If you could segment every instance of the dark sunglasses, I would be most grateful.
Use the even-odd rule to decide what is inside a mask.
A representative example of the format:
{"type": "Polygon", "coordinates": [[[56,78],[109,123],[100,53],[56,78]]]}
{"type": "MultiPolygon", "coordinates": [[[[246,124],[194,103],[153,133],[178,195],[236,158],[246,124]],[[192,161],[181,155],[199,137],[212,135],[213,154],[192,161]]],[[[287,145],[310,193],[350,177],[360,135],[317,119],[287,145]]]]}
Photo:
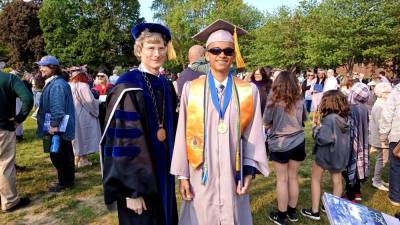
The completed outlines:
{"type": "Polygon", "coordinates": [[[223,49],[216,47],[218,48],[213,48],[206,50],[209,52],[214,55],[219,55],[223,52],[225,56],[233,56],[234,54],[234,49],[232,48],[227,48],[223,49]]]}

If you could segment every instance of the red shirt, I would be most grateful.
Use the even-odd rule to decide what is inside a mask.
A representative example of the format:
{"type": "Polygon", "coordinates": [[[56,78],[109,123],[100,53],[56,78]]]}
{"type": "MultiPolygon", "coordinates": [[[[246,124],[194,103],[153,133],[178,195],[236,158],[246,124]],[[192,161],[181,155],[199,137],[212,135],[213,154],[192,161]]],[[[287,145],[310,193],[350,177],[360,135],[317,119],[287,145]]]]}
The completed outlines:
{"type": "Polygon", "coordinates": [[[93,88],[99,92],[99,95],[105,95],[108,89],[112,87],[112,84],[108,83],[108,84],[104,86],[104,87],[103,89],[102,85],[97,85],[93,88]]]}

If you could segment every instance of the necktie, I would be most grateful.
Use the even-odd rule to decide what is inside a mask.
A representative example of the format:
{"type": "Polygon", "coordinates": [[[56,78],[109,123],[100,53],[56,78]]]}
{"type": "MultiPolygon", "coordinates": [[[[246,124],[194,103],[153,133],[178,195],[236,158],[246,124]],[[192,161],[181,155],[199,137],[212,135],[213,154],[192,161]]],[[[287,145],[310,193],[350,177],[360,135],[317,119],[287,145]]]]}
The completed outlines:
{"type": "Polygon", "coordinates": [[[218,99],[220,104],[223,104],[221,103],[222,97],[222,93],[224,89],[225,86],[222,84],[221,84],[216,88],[217,90],[217,92],[219,99],[218,99]]]}
{"type": "Polygon", "coordinates": [[[218,93],[221,94],[222,94],[223,90],[224,90],[224,86],[225,85],[221,84],[220,83],[218,93]]]}

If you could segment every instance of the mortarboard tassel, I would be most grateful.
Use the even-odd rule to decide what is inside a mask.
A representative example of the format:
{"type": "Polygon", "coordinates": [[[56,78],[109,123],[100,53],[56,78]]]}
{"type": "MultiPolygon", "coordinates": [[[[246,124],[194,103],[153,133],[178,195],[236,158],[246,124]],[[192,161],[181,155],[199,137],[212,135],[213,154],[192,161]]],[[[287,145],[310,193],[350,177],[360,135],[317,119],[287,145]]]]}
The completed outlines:
{"type": "Polygon", "coordinates": [[[176,53],[173,45],[172,40],[168,42],[167,47],[167,54],[168,60],[175,60],[176,58],[176,53]]]}
{"type": "Polygon", "coordinates": [[[236,28],[236,26],[235,25],[234,32],[234,43],[236,59],[236,66],[239,70],[240,69],[245,67],[245,65],[244,61],[241,55],[239,46],[237,33],[236,28]]]}

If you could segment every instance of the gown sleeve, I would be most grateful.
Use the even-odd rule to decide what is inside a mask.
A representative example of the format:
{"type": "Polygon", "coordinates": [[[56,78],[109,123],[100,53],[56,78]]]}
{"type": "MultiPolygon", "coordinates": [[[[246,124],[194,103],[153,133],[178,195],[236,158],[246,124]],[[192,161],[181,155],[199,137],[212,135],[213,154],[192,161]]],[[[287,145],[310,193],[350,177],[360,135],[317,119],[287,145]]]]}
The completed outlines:
{"type": "Polygon", "coordinates": [[[113,90],[107,98],[106,113],[106,124],[104,138],[101,144],[102,149],[101,154],[102,154],[104,198],[106,204],[109,205],[120,199],[128,197],[134,198],[143,197],[157,193],[157,184],[149,150],[146,141],[145,133],[143,129],[144,120],[146,120],[146,114],[140,106],[140,98],[143,94],[139,91],[125,91],[131,87],[121,84],[113,90]]]}
{"type": "Polygon", "coordinates": [[[184,85],[181,97],[180,105],[178,122],[176,132],[176,136],[175,141],[173,154],[170,172],[173,175],[189,178],[190,177],[189,172],[189,165],[187,156],[186,145],[186,110],[188,102],[188,95],[190,88],[190,82],[184,83],[184,85]]]}
{"type": "Polygon", "coordinates": [[[261,109],[260,98],[259,93],[257,87],[251,83],[253,92],[254,112],[253,119],[248,126],[244,130],[242,139],[243,143],[243,165],[245,169],[247,165],[255,168],[259,171],[265,176],[268,176],[269,174],[268,160],[265,147],[265,143],[263,133],[263,128],[262,126],[263,122],[261,114],[261,109]]]}

